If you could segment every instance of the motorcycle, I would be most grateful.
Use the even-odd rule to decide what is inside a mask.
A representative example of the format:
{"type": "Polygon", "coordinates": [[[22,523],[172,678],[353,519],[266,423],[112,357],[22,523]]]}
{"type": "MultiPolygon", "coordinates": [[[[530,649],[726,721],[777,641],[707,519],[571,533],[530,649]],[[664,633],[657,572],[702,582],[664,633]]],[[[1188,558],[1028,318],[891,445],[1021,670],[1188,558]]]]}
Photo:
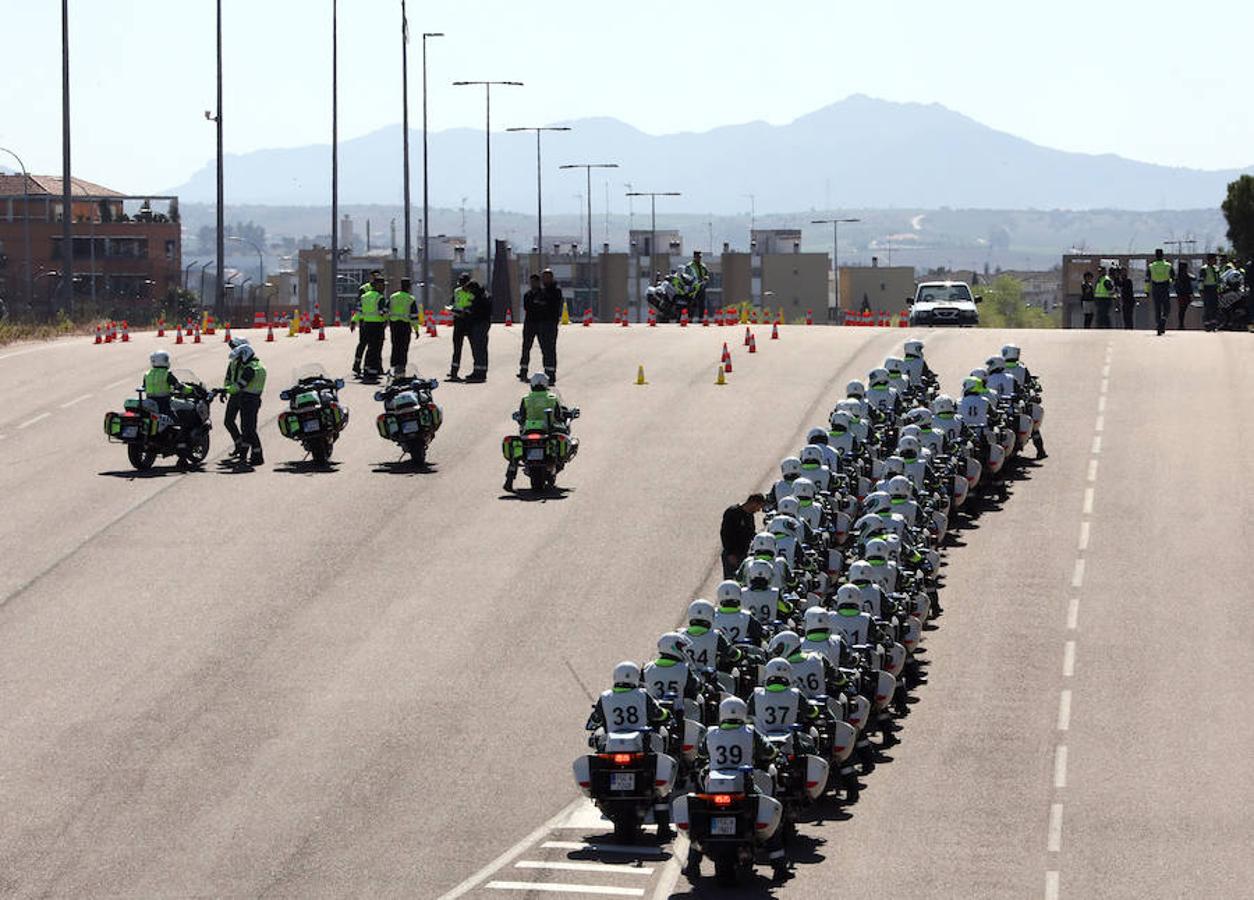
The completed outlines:
{"type": "Polygon", "coordinates": [[[646,300],[657,312],[657,318],[660,323],[677,322],[681,320],[683,313],[695,304],[700,291],[705,288],[699,285],[694,288],[682,289],[675,284],[677,277],[673,276],[645,289],[646,300]]]}
{"type": "MultiPolygon", "coordinates": [[[[506,436],[502,442],[502,450],[505,460],[518,463],[525,471],[533,491],[538,492],[553,489],[556,477],[577,454],[579,444],[578,440],[561,431],[526,431],[522,434],[506,436]]],[[[580,417],[580,410],[576,407],[567,408],[566,417],[568,421],[580,417]]],[[[511,415],[521,425],[520,415],[517,411],[511,415]]]]}
{"type": "Polygon", "coordinates": [[[732,769],[711,769],[702,780],[700,792],[687,793],[674,801],[672,812],[675,827],[688,835],[690,846],[688,865],[690,878],[698,873],[702,857],[709,857],[714,863],[716,879],[724,886],[733,886],[742,874],[748,874],[755,864],[758,851],[774,838],[783,818],[783,805],[772,796],[773,780],[770,774],[747,765],[732,769]]]}
{"type": "Polygon", "coordinates": [[[428,449],[443,421],[442,408],[433,402],[432,393],[439,385],[438,379],[425,379],[417,376],[407,377],[393,377],[383,390],[375,392],[374,399],[384,403],[384,412],[378,415],[376,422],[380,436],[397,444],[403,453],[408,453],[414,466],[425,465],[428,449]]]}
{"type": "Polygon", "coordinates": [[[674,787],[678,766],[676,759],[660,749],[661,739],[651,728],[644,727],[636,730],[608,731],[597,752],[579,757],[573,763],[574,777],[583,794],[592,800],[605,817],[613,823],[615,839],[627,843],[633,843],[638,837],[641,826],[652,812],[661,826],[666,816],[665,807],[674,787]]]}
{"type": "Polygon", "coordinates": [[[136,396],[125,401],[122,412],[109,412],[104,415],[103,429],[109,441],[126,444],[129,462],[138,471],[149,470],[158,457],[177,456],[179,467],[185,469],[200,467],[209,454],[211,424],[209,406],[219,391],[207,389],[201,379],[189,370],[181,369],[171,373],[182,386],[180,396],[171,396],[169,414],[162,413],[157,402],[147,397],[142,385],[136,389],[136,396]]]}
{"type": "Polygon", "coordinates": [[[349,410],[340,404],[337,391],[345,386],[343,379],[332,379],[320,364],[313,363],[300,367],[295,373],[295,385],[280,392],[280,398],[289,403],[289,409],[279,415],[277,421],[280,432],[285,437],[299,442],[304,450],[320,465],[330,460],[335,442],[349,421],[349,410]]]}

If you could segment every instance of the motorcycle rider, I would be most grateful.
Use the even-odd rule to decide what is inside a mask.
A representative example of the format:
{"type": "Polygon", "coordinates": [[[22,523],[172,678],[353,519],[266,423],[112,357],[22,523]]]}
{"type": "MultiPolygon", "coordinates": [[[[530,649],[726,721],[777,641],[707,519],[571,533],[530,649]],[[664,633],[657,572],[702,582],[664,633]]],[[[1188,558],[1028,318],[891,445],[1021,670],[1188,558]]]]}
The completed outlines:
{"type": "Polygon", "coordinates": [[[606,730],[649,726],[657,729],[672,719],[670,713],[657,702],[642,686],[641,670],[635,662],[623,661],[614,667],[612,688],[603,692],[594,705],[586,726],[587,731],[595,732],[589,737],[589,745],[599,751],[603,745],[606,730]]]}
{"type": "Polygon", "coordinates": [[[904,342],[904,367],[909,377],[912,386],[931,386],[938,382],[937,376],[930,368],[924,359],[924,345],[921,340],[911,339],[904,342]]]}
{"type": "Polygon", "coordinates": [[[159,413],[166,416],[171,416],[171,395],[181,390],[182,385],[170,370],[170,356],[167,350],[160,349],[150,354],[150,368],[143,378],[145,396],[156,404],[159,413]]]}
{"type": "Polygon", "coordinates": [[[840,637],[833,636],[830,612],[821,606],[815,605],[807,608],[803,616],[804,636],[800,647],[802,651],[819,653],[833,668],[839,668],[846,647],[840,637]]]}
{"type": "Polygon", "coordinates": [[[759,559],[754,559],[749,562],[746,568],[746,586],[741,590],[740,603],[764,626],[788,617],[792,610],[791,604],[783,598],[782,593],[776,583],[776,571],[774,563],[759,559]]]}
{"type": "MultiPolygon", "coordinates": [[[[747,714],[757,732],[766,735],[792,735],[792,726],[813,723],[818,717],[818,711],[798,688],[793,685],[792,665],[785,659],[777,657],[769,660],[764,668],[763,685],[755,688],[747,703],[747,714]]],[[[815,751],[814,735],[798,730],[795,752],[811,753],[815,751]]]]}
{"type": "Polygon", "coordinates": [[[865,400],[868,406],[883,416],[895,416],[900,400],[897,391],[892,388],[889,373],[885,368],[880,367],[872,370],[868,375],[869,387],[866,392],[865,400]]]}
{"type": "Polygon", "coordinates": [[[264,464],[262,448],[257,429],[257,423],[266,377],[266,370],[250,344],[241,343],[230,351],[224,386],[227,397],[224,426],[233,439],[235,448],[231,456],[241,463],[246,461],[251,467],[264,464]],[[235,424],[238,417],[239,427],[235,424]]]}
{"type": "Polygon", "coordinates": [[[678,631],[690,640],[689,656],[693,663],[700,667],[725,672],[742,656],[740,652],[715,625],[715,608],[708,600],[696,599],[689,605],[687,615],[688,624],[678,631]]]}
{"type": "MultiPolygon", "coordinates": [[[[550,389],[547,376],[541,372],[531,375],[531,389],[521,402],[515,417],[520,426],[520,433],[529,432],[558,433],[569,435],[570,410],[562,404],[560,396],[550,389]]],[[[511,459],[508,465],[503,489],[512,493],[519,464],[518,459],[511,459]]],[[[575,444],[573,437],[570,443],[575,444]]]]}
{"type": "Polygon", "coordinates": [[[761,625],[753,615],[742,607],[742,587],[738,582],[731,580],[723,580],[716,589],[716,600],[718,604],[715,614],[714,625],[734,645],[745,643],[754,646],[760,646],[764,639],[764,632],[761,625]]]}
{"type": "Polygon", "coordinates": [[[407,365],[409,346],[412,334],[417,332],[419,317],[416,299],[410,291],[412,281],[408,278],[401,278],[400,289],[390,295],[387,302],[388,310],[387,314],[391,345],[390,362],[393,376],[399,377],[405,375],[407,365]]]}
{"type": "MultiPolygon", "coordinates": [[[[1027,367],[1021,364],[1021,350],[1016,344],[1007,344],[1001,348],[1001,355],[1004,361],[1006,373],[1014,378],[1020,389],[1036,382],[1027,367]]],[[[1032,440],[1038,459],[1047,458],[1042,436],[1038,427],[1033,429],[1032,440]]]]}
{"type": "Polygon", "coordinates": [[[813,436],[822,443],[808,443],[800,452],[800,459],[802,466],[802,477],[812,482],[817,492],[821,494],[828,494],[831,490],[831,469],[828,465],[825,451],[830,451],[826,444],[827,436],[823,429],[812,429],[813,436]]]}
{"type": "Polygon", "coordinates": [[[783,459],[780,464],[781,478],[775,482],[771,490],[770,496],[776,506],[784,497],[791,496],[793,489],[793,484],[803,473],[801,460],[793,455],[783,459]]]}

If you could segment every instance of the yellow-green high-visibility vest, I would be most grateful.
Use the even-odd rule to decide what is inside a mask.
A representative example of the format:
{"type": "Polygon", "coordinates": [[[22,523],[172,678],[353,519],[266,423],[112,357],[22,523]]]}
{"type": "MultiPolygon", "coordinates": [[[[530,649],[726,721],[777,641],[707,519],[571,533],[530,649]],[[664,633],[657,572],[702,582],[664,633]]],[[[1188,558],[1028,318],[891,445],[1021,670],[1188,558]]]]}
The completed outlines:
{"type": "Polygon", "coordinates": [[[1148,266],[1148,271],[1151,283],[1169,283],[1171,279],[1171,264],[1165,260],[1156,260],[1150,262],[1148,266]]]}
{"type": "Polygon", "coordinates": [[[391,321],[408,321],[418,318],[414,306],[414,296],[407,291],[396,291],[389,298],[389,309],[388,316],[391,321]]]}
{"type": "Polygon", "coordinates": [[[153,367],[147,372],[144,379],[144,389],[147,396],[154,399],[170,396],[171,392],[169,384],[169,369],[153,367]]]}
{"type": "Polygon", "coordinates": [[[383,295],[377,291],[371,290],[362,295],[361,299],[360,322],[381,322],[386,321],[386,317],[381,310],[381,302],[383,295]]]}
{"type": "Polygon", "coordinates": [[[1113,285],[1109,276],[1102,276],[1097,281],[1094,287],[1094,298],[1098,300],[1109,299],[1112,295],[1113,285]]]}

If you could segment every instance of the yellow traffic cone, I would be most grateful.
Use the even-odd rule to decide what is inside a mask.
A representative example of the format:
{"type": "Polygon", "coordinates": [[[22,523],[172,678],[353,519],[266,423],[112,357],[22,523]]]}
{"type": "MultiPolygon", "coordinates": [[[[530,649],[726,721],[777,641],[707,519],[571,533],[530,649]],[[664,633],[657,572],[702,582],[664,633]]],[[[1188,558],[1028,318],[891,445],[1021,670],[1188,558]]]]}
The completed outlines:
{"type": "Polygon", "coordinates": [[[644,369],[643,365],[639,365],[637,376],[635,383],[637,385],[645,385],[649,382],[646,381],[644,369]]]}
{"type": "Polygon", "coordinates": [[[568,307],[566,301],[564,301],[562,311],[560,323],[562,325],[570,325],[571,323],[568,307]]]}
{"type": "Polygon", "coordinates": [[[718,367],[715,385],[720,386],[726,385],[725,368],[725,364],[720,364],[718,367]]]}
{"type": "Polygon", "coordinates": [[[300,332],[300,321],[298,316],[293,315],[290,321],[289,326],[288,337],[298,336],[300,332]]]}
{"type": "Polygon", "coordinates": [[[425,327],[426,323],[426,318],[427,314],[425,308],[426,307],[419,307],[418,314],[418,325],[421,327],[425,327]]]}

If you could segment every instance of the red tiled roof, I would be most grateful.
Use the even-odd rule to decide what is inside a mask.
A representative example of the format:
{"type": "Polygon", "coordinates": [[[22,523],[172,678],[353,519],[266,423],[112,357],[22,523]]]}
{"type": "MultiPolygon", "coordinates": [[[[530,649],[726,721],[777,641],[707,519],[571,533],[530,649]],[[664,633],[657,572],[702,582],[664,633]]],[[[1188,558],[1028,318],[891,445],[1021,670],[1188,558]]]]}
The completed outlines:
{"type": "MultiPolygon", "coordinates": [[[[7,175],[0,173],[0,197],[21,196],[28,191],[31,196],[51,196],[58,197],[62,195],[62,180],[60,176],[30,175],[28,181],[24,186],[24,177],[20,174],[7,175]]],[[[79,178],[71,178],[71,196],[92,196],[99,197],[124,196],[119,192],[79,178]]]]}

